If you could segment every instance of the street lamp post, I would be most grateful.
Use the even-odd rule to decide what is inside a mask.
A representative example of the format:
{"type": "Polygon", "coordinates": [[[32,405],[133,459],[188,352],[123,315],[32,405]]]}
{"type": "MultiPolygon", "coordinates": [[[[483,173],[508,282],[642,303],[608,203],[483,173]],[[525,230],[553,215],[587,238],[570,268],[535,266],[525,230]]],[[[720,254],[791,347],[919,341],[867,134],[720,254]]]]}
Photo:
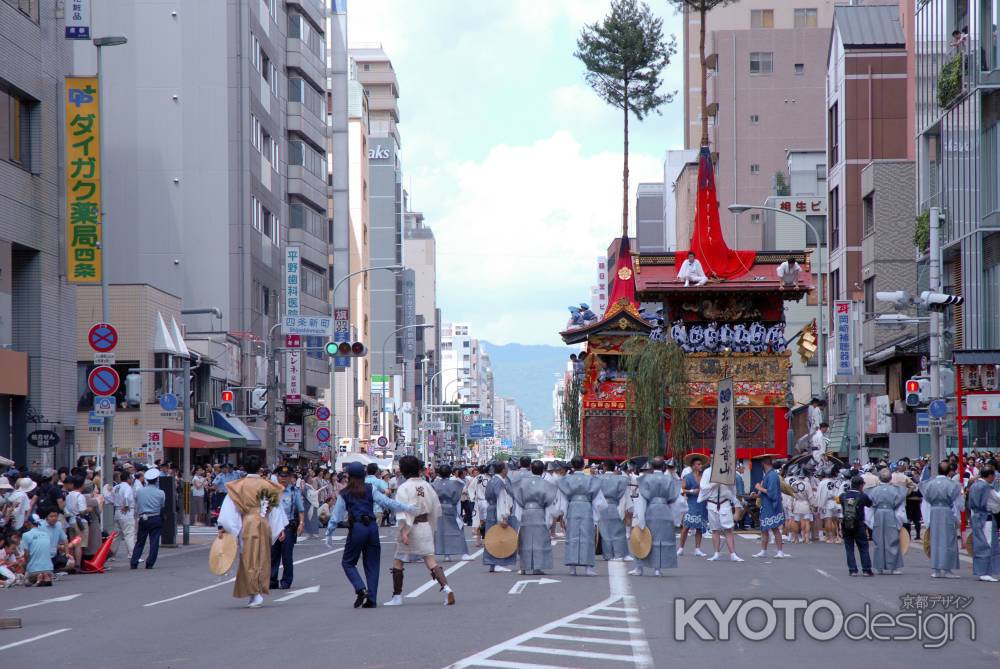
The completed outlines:
{"type": "MultiPolygon", "coordinates": [[[[413,324],[411,325],[405,325],[389,333],[384,340],[381,349],[381,374],[383,386],[383,416],[385,413],[384,409],[387,392],[387,388],[385,378],[385,367],[386,347],[389,339],[400,332],[409,329],[419,329],[435,327],[435,324],[413,324]]],[[[384,433],[388,439],[387,425],[384,433]]]]}
{"type": "MultiPolygon", "coordinates": [[[[819,281],[817,288],[817,336],[819,347],[818,365],[819,385],[819,393],[825,400],[824,370],[826,351],[823,329],[824,298],[823,281],[824,244],[815,227],[805,217],[779,208],[762,205],[754,205],[732,204],[727,208],[733,213],[738,214],[751,209],[774,212],[787,215],[799,221],[812,231],[817,242],[818,268],[819,281]]],[[[791,455],[794,444],[794,431],[791,424],[791,417],[790,413],[795,400],[789,403],[789,415],[786,439],[789,455],[791,455]]]]}
{"type": "MultiPolygon", "coordinates": [[[[381,270],[386,270],[398,273],[406,267],[398,265],[380,266],[363,268],[354,271],[347,274],[338,281],[331,292],[331,298],[335,309],[337,302],[337,292],[342,284],[354,276],[372,271],[381,270]]],[[[337,426],[336,387],[336,366],[334,366],[331,376],[331,386],[330,391],[333,434],[333,441],[335,447],[338,437],[337,426]]],[[[350,297],[347,302],[350,306],[350,297]]]]}
{"type": "MultiPolygon", "coordinates": [[[[108,230],[105,224],[106,220],[103,174],[103,165],[106,158],[103,107],[104,109],[104,88],[102,72],[102,51],[104,47],[124,45],[128,42],[126,36],[106,36],[93,39],[93,43],[97,49],[98,104],[99,128],[99,158],[97,171],[98,181],[101,185],[100,205],[101,286],[102,322],[109,323],[108,273],[107,268],[107,248],[108,230]]],[[[104,416],[103,447],[102,484],[113,482],[113,426],[114,416],[104,416]]],[[[114,525],[114,510],[111,504],[104,506],[102,522],[105,529],[110,533],[114,525]]]]}
{"type": "Polygon", "coordinates": [[[821,395],[825,395],[824,388],[824,369],[826,354],[825,340],[823,336],[824,294],[823,286],[825,245],[814,225],[808,221],[805,217],[774,207],[759,205],[732,204],[727,208],[732,212],[738,214],[752,209],[757,210],[770,211],[786,215],[796,219],[804,224],[814,235],[817,241],[818,267],[819,284],[817,288],[817,335],[819,347],[818,365],[819,377],[819,388],[821,395]]]}

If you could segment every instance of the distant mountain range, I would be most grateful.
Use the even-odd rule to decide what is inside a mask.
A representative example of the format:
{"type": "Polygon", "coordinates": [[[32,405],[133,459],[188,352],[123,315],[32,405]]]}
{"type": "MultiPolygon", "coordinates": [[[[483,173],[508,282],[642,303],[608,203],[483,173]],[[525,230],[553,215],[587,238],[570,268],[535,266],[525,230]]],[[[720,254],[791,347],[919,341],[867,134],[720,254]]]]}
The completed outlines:
{"type": "Polygon", "coordinates": [[[564,371],[569,355],[577,351],[576,347],[540,345],[526,345],[514,343],[502,345],[480,340],[481,345],[490,356],[494,375],[494,391],[497,396],[513,398],[531,422],[534,429],[548,429],[553,425],[554,415],[552,404],[552,392],[556,374],[564,371]]]}

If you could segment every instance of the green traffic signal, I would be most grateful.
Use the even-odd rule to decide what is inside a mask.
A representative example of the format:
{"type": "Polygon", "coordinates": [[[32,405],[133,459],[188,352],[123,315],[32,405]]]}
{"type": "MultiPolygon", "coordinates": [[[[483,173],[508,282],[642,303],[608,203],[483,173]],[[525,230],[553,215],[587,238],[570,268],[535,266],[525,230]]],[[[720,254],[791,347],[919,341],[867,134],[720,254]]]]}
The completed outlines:
{"type": "Polygon", "coordinates": [[[338,343],[330,341],[326,343],[325,347],[325,351],[328,356],[336,356],[338,353],[338,343]]]}

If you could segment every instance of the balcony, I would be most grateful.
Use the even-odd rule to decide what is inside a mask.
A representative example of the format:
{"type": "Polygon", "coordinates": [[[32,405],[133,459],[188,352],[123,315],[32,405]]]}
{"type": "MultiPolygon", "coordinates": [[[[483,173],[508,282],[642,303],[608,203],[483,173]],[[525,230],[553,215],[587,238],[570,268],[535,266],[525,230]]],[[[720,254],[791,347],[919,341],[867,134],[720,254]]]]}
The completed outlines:
{"type": "Polygon", "coordinates": [[[325,13],[323,3],[319,0],[286,0],[286,5],[290,8],[295,8],[308,17],[312,23],[318,26],[325,26],[325,13]]]}
{"type": "Polygon", "coordinates": [[[310,110],[302,103],[290,101],[287,104],[287,128],[289,132],[295,132],[305,137],[313,144],[320,147],[326,147],[326,125],[310,110]]]}
{"type": "Polygon", "coordinates": [[[326,90],[325,64],[322,58],[313,52],[302,40],[290,37],[286,41],[286,67],[297,69],[317,88],[321,90],[326,90]]]}
{"type": "Polygon", "coordinates": [[[393,69],[376,71],[374,70],[364,71],[362,63],[362,68],[358,73],[358,79],[364,86],[377,85],[392,85],[394,90],[398,93],[399,88],[398,77],[393,69]]]}
{"type": "Polygon", "coordinates": [[[325,210],[327,201],[326,192],[326,185],[324,181],[300,165],[288,165],[287,184],[287,192],[289,196],[297,196],[307,201],[319,209],[325,210]]]}

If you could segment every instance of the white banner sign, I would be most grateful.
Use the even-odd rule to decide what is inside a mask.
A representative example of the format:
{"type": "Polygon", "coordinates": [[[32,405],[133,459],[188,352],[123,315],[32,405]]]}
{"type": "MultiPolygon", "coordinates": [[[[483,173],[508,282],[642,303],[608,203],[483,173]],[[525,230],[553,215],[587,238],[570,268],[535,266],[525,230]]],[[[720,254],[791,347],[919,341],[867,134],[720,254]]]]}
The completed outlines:
{"type": "Polygon", "coordinates": [[[1000,395],[994,394],[971,394],[966,397],[966,415],[969,417],[996,417],[1000,416],[1000,395]]]}
{"type": "Polygon", "coordinates": [[[301,425],[295,424],[286,424],[284,427],[284,441],[286,444],[295,443],[302,443],[303,428],[301,425]]]}
{"type": "Polygon", "coordinates": [[[333,329],[333,319],[329,317],[304,317],[285,315],[282,321],[282,334],[295,334],[303,336],[328,337],[332,335],[333,329]]]}
{"type": "Polygon", "coordinates": [[[734,486],[735,480],[736,451],[735,438],[735,402],[732,377],[719,380],[717,398],[717,414],[716,435],[711,477],[711,482],[734,486]]]}
{"type": "Polygon", "coordinates": [[[72,39],[91,40],[91,15],[90,8],[91,0],[66,0],[65,5],[65,39],[72,39]]]}
{"type": "Polygon", "coordinates": [[[285,367],[286,383],[285,387],[286,391],[285,400],[285,404],[300,404],[302,400],[300,383],[301,373],[301,351],[295,350],[301,346],[301,337],[294,335],[286,335],[286,348],[291,349],[286,352],[286,363],[285,367]]]}
{"type": "MultiPolygon", "coordinates": [[[[301,278],[300,252],[299,248],[294,246],[288,246],[286,250],[285,273],[285,314],[289,317],[297,317],[300,313],[300,276],[301,278]]],[[[289,333],[286,329],[285,334],[289,333]]]]}
{"type": "Polygon", "coordinates": [[[163,445],[163,432],[159,430],[146,431],[146,445],[149,450],[158,449],[162,449],[163,445]]]}
{"type": "Polygon", "coordinates": [[[854,373],[853,354],[852,346],[853,340],[852,332],[853,328],[851,301],[834,301],[834,348],[835,352],[834,367],[836,375],[850,375],[854,373]]]}

